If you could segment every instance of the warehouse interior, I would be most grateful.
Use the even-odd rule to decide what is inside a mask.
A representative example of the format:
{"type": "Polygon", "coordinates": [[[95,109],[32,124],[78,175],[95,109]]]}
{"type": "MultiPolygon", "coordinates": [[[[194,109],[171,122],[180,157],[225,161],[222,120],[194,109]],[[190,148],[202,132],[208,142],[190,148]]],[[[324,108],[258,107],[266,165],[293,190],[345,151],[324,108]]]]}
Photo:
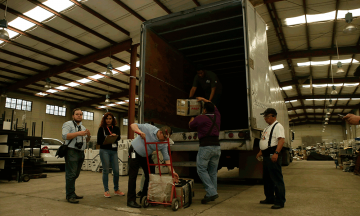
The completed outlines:
{"type": "MultiPolygon", "coordinates": [[[[114,116],[120,129],[119,157],[127,162],[129,145],[136,136],[129,125],[143,121],[142,116],[154,116],[153,111],[141,110],[147,106],[157,107],[157,102],[142,102],[143,98],[158,89],[142,88],[143,74],[158,73],[146,71],[142,67],[144,56],[141,50],[147,48],[142,42],[143,23],[154,22],[165,16],[184,14],[230,0],[0,0],[0,118],[0,215],[61,215],[93,215],[97,214],[152,215],[176,214],[187,215],[263,215],[276,214],[266,206],[257,204],[264,198],[262,179],[251,180],[239,178],[240,166],[223,166],[218,172],[218,183],[219,199],[202,206],[200,200],[206,195],[200,180],[195,182],[191,206],[174,212],[168,207],[159,206],[137,209],[127,208],[125,195],[104,200],[99,149],[96,136],[104,114],[110,111],[114,116]],[[92,135],[85,151],[85,161],[80,175],[76,182],[77,192],[85,197],[75,206],[65,201],[65,163],[50,166],[44,164],[40,155],[44,153],[54,154],[63,141],[62,128],[64,123],[71,120],[74,108],[80,108],[83,114],[82,124],[92,135]],[[40,157],[24,159],[15,165],[11,164],[11,157],[26,158],[26,154],[11,147],[1,138],[9,133],[22,132],[37,148],[28,152],[40,157]],[[56,148],[51,149],[49,140],[58,143],[56,148]]],[[[360,0],[243,0],[249,1],[266,24],[267,48],[270,72],[275,76],[286,110],[285,114],[290,133],[289,163],[282,167],[287,197],[285,208],[278,210],[278,215],[358,215],[360,171],[360,122],[353,126],[342,119],[348,114],[360,115],[360,79],[353,74],[360,65],[360,0]]],[[[209,70],[214,69],[222,83],[227,79],[232,79],[231,86],[240,83],[245,90],[244,77],[245,61],[237,59],[239,54],[226,51],[239,45],[230,36],[241,28],[226,20],[222,37],[226,43],[208,44],[224,51],[216,58],[212,57],[205,62],[209,70]],[[226,68],[217,68],[220,58],[228,59],[226,68]],[[243,74],[228,75],[239,71],[243,74]]],[[[231,125],[250,125],[242,114],[247,102],[236,100],[247,93],[234,92],[223,97],[229,107],[233,102],[235,108],[227,108],[224,116],[233,121],[231,125]]],[[[126,194],[128,185],[128,169],[123,162],[120,166],[120,189],[126,194]]],[[[172,46],[185,49],[186,44],[177,44],[188,33],[186,27],[183,34],[174,34],[160,37],[175,41],[172,46]]],[[[190,86],[196,72],[191,66],[191,72],[182,78],[190,86]]],[[[199,61],[189,50],[187,59],[195,64],[199,61]]],[[[159,98],[175,107],[176,101],[171,101],[157,93],[159,98]]],[[[165,107],[157,111],[171,122],[165,107]]],[[[196,34],[212,32],[205,27],[197,29],[196,34]]],[[[160,32],[165,30],[155,25],[152,30],[160,32]]],[[[254,155],[247,163],[257,162],[254,155]]],[[[187,96],[190,88],[180,94],[187,96]]],[[[155,120],[155,127],[163,124],[155,120]]],[[[141,172],[136,183],[140,184],[141,172]]],[[[111,179],[109,186],[113,186],[111,179]]],[[[185,26],[189,23],[180,23],[185,26]]]]}

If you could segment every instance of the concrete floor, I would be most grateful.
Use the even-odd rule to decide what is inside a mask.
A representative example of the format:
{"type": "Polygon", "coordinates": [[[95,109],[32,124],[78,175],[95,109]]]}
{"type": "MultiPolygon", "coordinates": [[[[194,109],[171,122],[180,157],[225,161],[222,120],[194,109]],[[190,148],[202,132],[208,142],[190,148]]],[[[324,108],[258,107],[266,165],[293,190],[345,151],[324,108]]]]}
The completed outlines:
{"type": "MultiPolygon", "coordinates": [[[[104,198],[101,174],[88,171],[82,171],[76,185],[76,190],[79,195],[83,195],[84,199],[80,200],[80,204],[71,204],[65,201],[65,182],[64,173],[56,170],[47,169],[48,177],[43,179],[33,179],[26,183],[0,181],[0,216],[17,215],[49,215],[53,216],[62,215],[72,215],[76,216],[83,215],[121,215],[125,216],[140,215],[200,215],[213,216],[241,215],[248,216],[275,215],[279,216],[284,215],[344,215],[348,216],[359,215],[360,209],[360,177],[335,169],[334,162],[294,161],[289,167],[283,167],[287,201],[284,209],[276,210],[270,209],[270,205],[260,205],[259,201],[264,198],[262,185],[247,185],[242,182],[233,180],[237,170],[229,171],[223,169],[219,171],[219,179],[218,192],[220,197],[215,201],[204,205],[199,202],[205,194],[201,184],[196,184],[194,202],[191,207],[174,212],[168,207],[158,206],[139,209],[127,208],[126,203],[126,197],[120,197],[104,198]],[[224,177],[231,179],[225,181],[224,177]]],[[[128,176],[120,177],[120,188],[126,192],[128,176]]],[[[111,181],[108,186],[112,187],[111,181]]]]}

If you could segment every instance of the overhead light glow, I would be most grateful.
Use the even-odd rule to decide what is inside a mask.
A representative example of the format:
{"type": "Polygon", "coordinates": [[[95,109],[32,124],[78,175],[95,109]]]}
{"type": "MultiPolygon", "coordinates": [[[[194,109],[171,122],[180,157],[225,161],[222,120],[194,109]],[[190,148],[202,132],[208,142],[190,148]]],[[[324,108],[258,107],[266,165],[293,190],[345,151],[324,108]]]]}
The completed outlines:
{"type": "Polygon", "coordinates": [[[71,83],[65,84],[65,85],[73,87],[80,85],[80,84],[72,82],[71,83]]]}
{"type": "MultiPolygon", "coordinates": [[[[330,63],[330,60],[325,60],[327,61],[313,61],[298,63],[296,64],[300,67],[307,66],[314,66],[325,65],[329,65],[330,63]]],[[[352,59],[344,59],[342,60],[338,60],[343,64],[347,64],[352,62],[352,59]]],[[[360,62],[355,59],[353,59],[353,63],[357,63],[360,62]]],[[[338,62],[332,61],[331,62],[334,65],[338,64],[336,63],[338,62]]]]}
{"type": "Polygon", "coordinates": [[[357,86],[360,84],[358,83],[344,83],[344,86],[357,86]]]}
{"type": "Polygon", "coordinates": [[[104,76],[99,74],[95,74],[97,75],[90,76],[90,78],[95,79],[99,79],[104,78],[104,76]]]}
{"type": "Polygon", "coordinates": [[[124,65],[115,69],[118,69],[116,70],[125,71],[130,70],[130,66],[128,65],[124,65]]]}
{"type": "Polygon", "coordinates": [[[324,101],[326,99],[307,99],[305,100],[312,101],[312,100],[319,101],[324,101]]]}
{"type": "Polygon", "coordinates": [[[35,95],[38,95],[44,96],[48,95],[48,94],[40,92],[35,95]]]}
{"type": "Polygon", "coordinates": [[[292,100],[289,102],[294,103],[292,102],[297,102],[297,100],[292,100]]]}
{"type": "Polygon", "coordinates": [[[71,1],[67,0],[60,0],[62,1],[56,0],[48,0],[43,3],[43,4],[58,12],[60,12],[74,5],[71,1]]]}
{"type": "Polygon", "coordinates": [[[136,63],[136,67],[139,67],[140,63],[138,60],[136,63]]]}
{"type": "Polygon", "coordinates": [[[106,106],[100,106],[97,108],[106,108],[106,106]]]}
{"type": "Polygon", "coordinates": [[[283,69],[284,67],[284,65],[282,64],[277,65],[271,66],[272,70],[274,70],[283,69]]]}
{"type": "Polygon", "coordinates": [[[91,82],[91,80],[84,78],[80,80],[76,80],[78,81],[76,82],[85,83],[91,82]]]}
{"type": "Polygon", "coordinates": [[[39,22],[42,22],[47,19],[53,16],[54,16],[54,14],[38,6],[33,9],[23,14],[39,22]]]}
{"type": "Polygon", "coordinates": [[[349,100],[351,98],[338,98],[338,100],[349,100]]]}
{"type": "Polygon", "coordinates": [[[119,102],[114,102],[117,104],[125,104],[127,102],[121,101],[119,102]]]}
{"type": "Polygon", "coordinates": [[[108,104],[108,106],[116,106],[118,104],[108,104]]]}
{"type": "Polygon", "coordinates": [[[7,24],[22,31],[28,30],[30,28],[36,25],[34,24],[33,23],[26,20],[20,17],[17,18],[7,24]]]}
{"type": "Polygon", "coordinates": [[[292,86],[286,86],[281,88],[283,90],[288,90],[292,89],[292,86]]]}
{"type": "Polygon", "coordinates": [[[69,88],[68,87],[62,86],[59,86],[57,87],[54,88],[61,90],[65,90],[69,88]]]}
{"type": "MultiPolygon", "coordinates": [[[[336,12],[334,11],[330,11],[332,12],[318,14],[310,15],[306,15],[307,21],[309,23],[319,22],[328,21],[334,20],[336,12]]],[[[285,25],[289,26],[301,24],[306,24],[305,15],[304,15],[296,17],[288,18],[287,17],[284,21],[285,25]]],[[[354,17],[360,16],[360,9],[355,9],[351,10],[338,10],[337,19],[344,19],[347,12],[348,13],[349,12],[353,14],[353,18],[354,17]]]]}
{"type": "Polygon", "coordinates": [[[46,92],[53,93],[59,92],[58,91],[51,89],[47,90],[46,91],[46,92]]]}

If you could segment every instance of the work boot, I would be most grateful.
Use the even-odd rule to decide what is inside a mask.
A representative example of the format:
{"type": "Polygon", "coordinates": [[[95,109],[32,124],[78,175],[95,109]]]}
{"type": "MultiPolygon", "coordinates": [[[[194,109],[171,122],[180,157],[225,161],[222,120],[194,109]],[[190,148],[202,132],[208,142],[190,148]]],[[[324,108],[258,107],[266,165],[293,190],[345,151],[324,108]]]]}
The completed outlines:
{"type": "Polygon", "coordinates": [[[265,199],[265,200],[260,201],[260,204],[274,204],[274,201],[268,200],[265,199]]]}
{"type": "Polygon", "coordinates": [[[135,208],[141,208],[141,206],[134,201],[128,201],[127,204],[128,207],[135,208]]]}
{"type": "MultiPolygon", "coordinates": [[[[215,201],[215,199],[216,199],[220,196],[218,195],[218,194],[211,197],[211,201],[215,201]]],[[[206,196],[206,194],[204,197],[205,200],[206,196]]]]}
{"type": "Polygon", "coordinates": [[[209,203],[207,202],[214,201],[217,197],[218,199],[218,195],[213,195],[215,196],[211,196],[209,197],[205,196],[204,199],[201,200],[201,203],[204,204],[209,203]]]}
{"type": "Polygon", "coordinates": [[[73,204],[77,204],[80,202],[73,197],[66,200],[68,201],[68,202],[73,204]]]}
{"type": "Polygon", "coordinates": [[[276,204],[272,206],[271,209],[277,209],[284,208],[284,205],[282,205],[276,204]]]}
{"type": "Polygon", "coordinates": [[[80,196],[76,195],[75,199],[83,199],[83,196],[80,196]]]}

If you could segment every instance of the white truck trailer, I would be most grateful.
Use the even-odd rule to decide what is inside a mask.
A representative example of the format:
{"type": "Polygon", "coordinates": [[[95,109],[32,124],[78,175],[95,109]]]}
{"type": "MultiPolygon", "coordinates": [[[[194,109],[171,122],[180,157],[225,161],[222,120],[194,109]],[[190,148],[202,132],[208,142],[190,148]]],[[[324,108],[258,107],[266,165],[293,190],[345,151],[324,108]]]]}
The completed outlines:
{"type": "MultiPolygon", "coordinates": [[[[269,63],[266,30],[266,24],[248,0],[225,0],[143,22],[141,30],[141,51],[139,89],[139,122],[144,123],[152,121],[157,125],[168,125],[173,127],[175,133],[171,137],[175,143],[171,148],[175,168],[180,175],[196,175],[196,156],[199,146],[199,141],[196,132],[190,131],[188,125],[190,117],[176,116],[176,100],[188,98],[194,77],[196,75],[195,64],[203,64],[207,69],[216,73],[223,86],[219,110],[221,114],[221,125],[220,142],[222,152],[218,168],[225,167],[232,169],[238,166],[240,178],[262,178],[262,164],[256,160],[255,156],[259,150],[259,141],[261,132],[267,125],[261,113],[267,108],[271,107],[276,109],[278,113],[277,119],[284,127],[289,132],[289,124],[287,108],[284,102],[279,85],[269,63]]],[[[290,150],[291,146],[290,133],[286,133],[286,137],[283,152],[283,164],[288,165],[291,159],[290,150]]]]}

